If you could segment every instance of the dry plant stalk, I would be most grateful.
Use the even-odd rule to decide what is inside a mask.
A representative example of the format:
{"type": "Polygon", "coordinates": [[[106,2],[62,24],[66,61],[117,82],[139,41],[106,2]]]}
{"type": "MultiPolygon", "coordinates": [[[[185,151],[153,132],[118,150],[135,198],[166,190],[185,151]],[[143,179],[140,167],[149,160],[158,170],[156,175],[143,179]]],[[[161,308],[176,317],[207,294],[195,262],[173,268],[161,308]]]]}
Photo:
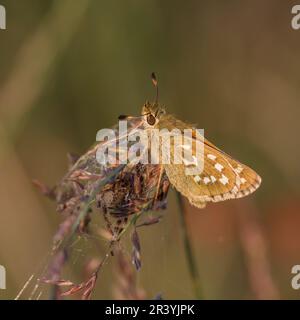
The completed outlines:
{"type": "Polygon", "coordinates": [[[59,298],[81,292],[83,299],[89,299],[97,281],[99,271],[110,255],[114,255],[115,246],[128,229],[133,225],[132,242],[133,247],[132,260],[137,270],[141,268],[141,246],[136,228],[153,224],[159,222],[161,217],[152,217],[137,224],[143,213],[150,210],[160,210],[166,208],[166,199],[170,184],[160,165],[145,165],[139,164],[132,166],[119,165],[105,166],[99,164],[96,159],[97,148],[93,147],[85,154],[72,163],[68,172],[61,182],[52,189],[35,180],[34,183],[43,194],[57,203],[57,210],[64,219],[53,238],[53,258],[46,273],[41,280],[45,283],[52,284],[55,288],[53,298],[59,298]],[[63,280],[59,277],[71,251],[70,244],[76,235],[89,233],[89,224],[92,218],[92,212],[98,209],[102,212],[106,225],[108,244],[108,253],[95,272],[91,274],[88,280],[77,285],[68,280],[63,280]],[[61,293],[61,288],[67,286],[71,288],[61,293]]]}
{"type": "Polygon", "coordinates": [[[116,276],[116,282],[113,288],[113,294],[115,299],[120,300],[143,300],[147,298],[145,291],[137,286],[136,279],[136,273],[133,268],[132,265],[121,250],[118,250],[117,255],[117,266],[115,274],[116,276]]]}

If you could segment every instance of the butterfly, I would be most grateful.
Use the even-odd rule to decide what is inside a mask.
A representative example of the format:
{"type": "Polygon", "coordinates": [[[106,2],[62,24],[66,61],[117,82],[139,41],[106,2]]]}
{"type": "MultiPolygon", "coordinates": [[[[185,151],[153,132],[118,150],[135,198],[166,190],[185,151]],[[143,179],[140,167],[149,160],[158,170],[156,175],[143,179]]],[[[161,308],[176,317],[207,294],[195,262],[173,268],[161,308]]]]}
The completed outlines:
{"type": "MultiPolygon", "coordinates": [[[[193,133],[191,139],[193,140],[190,145],[198,140],[203,146],[202,171],[200,174],[186,175],[186,167],[192,165],[189,163],[175,164],[177,163],[161,164],[172,186],[190,201],[189,202],[197,207],[202,208],[209,202],[217,202],[244,197],[254,192],[261,185],[261,178],[254,170],[238,161],[218,148],[208,140],[202,136],[198,137],[193,133]]],[[[153,104],[147,103],[143,107],[142,113],[144,116],[144,121],[147,122],[147,127],[171,130],[175,128],[182,131],[188,128],[196,129],[193,126],[176,118],[175,116],[169,114],[156,103],[153,104]]],[[[183,150],[188,146],[182,145],[183,150]]]]}

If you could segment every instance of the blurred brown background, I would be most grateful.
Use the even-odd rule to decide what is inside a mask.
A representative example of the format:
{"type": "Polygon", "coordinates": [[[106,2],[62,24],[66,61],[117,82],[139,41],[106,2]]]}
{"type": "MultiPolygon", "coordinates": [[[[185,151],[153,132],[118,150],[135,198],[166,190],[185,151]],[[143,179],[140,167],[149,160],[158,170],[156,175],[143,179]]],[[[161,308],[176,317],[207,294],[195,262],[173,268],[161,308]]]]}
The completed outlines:
{"type": "MultiPolygon", "coordinates": [[[[188,225],[197,257],[204,297],[219,299],[233,299],[300,298],[300,292],[290,288],[292,265],[300,264],[299,131],[300,107],[300,32],[291,28],[291,8],[295,1],[270,0],[210,1],[154,1],[38,0],[0,0],[7,10],[7,30],[0,31],[0,262],[7,270],[7,290],[0,290],[0,298],[14,298],[28,278],[42,262],[51,245],[51,239],[60,221],[53,204],[38,193],[30,182],[34,177],[52,186],[65,172],[67,167],[66,154],[70,151],[82,153],[94,142],[97,130],[114,124],[119,114],[138,114],[144,101],[153,99],[154,92],[149,79],[150,72],[157,71],[160,83],[160,102],[181,119],[197,123],[199,128],[205,128],[206,137],[230,154],[254,168],[263,178],[262,186],[255,194],[245,199],[210,205],[202,211],[188,206],[188,225]]],[[[151,299],[160,292],[164,298],[194,298],[185,258],[175,196],[173,192],[169,196],[169,205],[162,222],[141,231],[143,266],[138,276],[138,283],[151,299]]],[[[116,270],[113,259],[101,272],[94,298],[112,298],[116,270]]],[[[80,281],[80,273],[75,260],[69,277],[74,281],[80,281]]],[[[78,261],[88,258],[83,248],[78,254],[78,261]]]]}

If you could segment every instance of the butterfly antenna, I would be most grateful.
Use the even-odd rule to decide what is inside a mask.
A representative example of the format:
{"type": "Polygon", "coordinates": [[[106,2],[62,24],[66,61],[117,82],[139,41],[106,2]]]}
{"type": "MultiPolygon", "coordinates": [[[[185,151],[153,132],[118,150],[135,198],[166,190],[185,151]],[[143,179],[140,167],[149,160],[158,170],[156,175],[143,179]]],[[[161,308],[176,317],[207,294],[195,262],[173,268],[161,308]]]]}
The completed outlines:
{"type": "Polygon", "coordinates": [[[158,82],[157,78],[154,72],[152,72],[151,77],[152,82],[156,89],[156,93],[155,104],[158,105],[158,99],[159,95],[158,82]]]}

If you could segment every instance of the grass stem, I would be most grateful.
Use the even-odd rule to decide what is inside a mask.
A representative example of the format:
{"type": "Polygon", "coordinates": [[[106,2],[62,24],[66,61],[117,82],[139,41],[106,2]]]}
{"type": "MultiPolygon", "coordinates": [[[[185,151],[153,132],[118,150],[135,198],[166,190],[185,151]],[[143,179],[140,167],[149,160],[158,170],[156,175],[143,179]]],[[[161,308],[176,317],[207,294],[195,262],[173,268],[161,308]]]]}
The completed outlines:
{"type": "Polygon", "coordinates": [[[182,199],[182,198],[179,192],[176,192],[178,201],[179,209],[180,223],[183,236],[184,245],[187,262],[190,275],[194,289],[194,293],[196,298],[202,301],[203,297],[201,286],[200,278],[194,253],[193,252],[191,243],[188,231],[186,222],[184,205],[182,199]]]}

